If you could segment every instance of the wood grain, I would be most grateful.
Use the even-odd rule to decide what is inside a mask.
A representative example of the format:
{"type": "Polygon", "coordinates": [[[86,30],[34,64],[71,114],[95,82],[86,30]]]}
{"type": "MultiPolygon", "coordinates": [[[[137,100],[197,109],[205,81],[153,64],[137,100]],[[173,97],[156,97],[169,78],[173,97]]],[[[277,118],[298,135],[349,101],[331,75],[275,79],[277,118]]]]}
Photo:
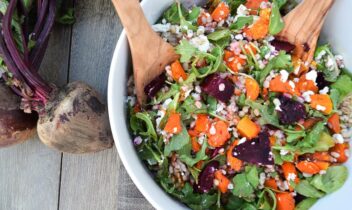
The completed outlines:
{"type": "Polygon", "coordinates": [[[295,45],[296,47],[294,54],[299,58],[310,63],[313,59],[314,53],[316,48],[317,42],[319,36],[324,22],[327,14],[333,4],[335,0],[305,0],[301,3],[287,15],[284,18],[285,26],[281,33],[277,35],[278,39],[289,42],[295,45]]]}
{"type": "Polygon", "coordinates": [[[112,0],[118,14],[125,29],[128,38],[132,56],[134,78],[137,98],[140,104],[142,104],[146,98],[144,91],[145,86],[149,84],[152,80],[161,74],[164,70],[165,66],[178,59],[179,57],[176,53],[173,46],[163,40],[158,34],[153,31],[144,14],[138,0],[112,0]]]}
{"type": "MultiPolygon", "coordinates": [[[[86,155],[74,155],[64,154],[63,158],[60,200],[60,204],[59,209],[66,210],[127,209],[131,210],[138,209],[146,209],[150,208],[150,204],[144,199],[128,177],[119,159],[115,148],[97,153],[86,155]]],[[[96,88],[101,93],[106,97],[107,82],[110,64],[114,48],[122,28],[118,21],[110,1],[108,0],[100,0],[96,1],[88,0],[80,0],[75,2],[75,8],[77,20],[73,27],[70,68],[69,77],[69,81],[79,80],[84,81],[96,88]]]]}
{"type": "MultiPolygon", "coordinates": [[[[45,146],[39,141],[38,137],[19,145],[0,150],[0,210],[56,210],[58,206],[59,187],[60,175],[61,153],[50,149],[45,146]]],[[[67,77],[67,70],[70,46],[67,40],[71,39],[70,28],[58,25],[54,29],[49,44],[48,50],[41,67],[41,73],[44,74],[46,79],[57,84],[62,85],[66,83],[67,77]]]]}

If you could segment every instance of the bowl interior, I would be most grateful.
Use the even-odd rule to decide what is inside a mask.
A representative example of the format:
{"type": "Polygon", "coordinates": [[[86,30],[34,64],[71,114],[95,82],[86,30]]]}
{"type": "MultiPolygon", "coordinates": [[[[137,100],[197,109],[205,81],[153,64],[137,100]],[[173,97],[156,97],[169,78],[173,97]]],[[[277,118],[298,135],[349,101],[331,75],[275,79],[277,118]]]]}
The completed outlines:
{"type": "MultiPolygon", "coordinates": [[[[128,173],[138,188],[141,192],[156,209],[187,209],[186,207],[166,194],[157,184],[139,159],[132,142],[128,129],[128,122],[125,105],[127,81],[128,76],[131,71],[131,58],[127,39],[124,32],[121,35],[115,50],[111,65],[108,88],[108,104],[111,127],[119,155],[128,173]]],[[[346,67],[352,70],[352,28],[346,26],[346,21],[352,20],[352,13],[349,11],[352,6],[352,1],[348,0],[338,0],[335,4],[326,22],[322,35],[322,40],[331,44],[334,50],[345,57],[346,67]]],[[[347,182],[339,191],[327,196],[319,201],[312,209],[318,210],[327,209],[345,209],[349,198],[352,193],[352,176],[349,176],[347,182]]],[[[168,6],[172,4],[173,0],[144,0],[141,4],[150,23],[154,23],[168,6]]],[[[352,174],[352,159],[346,164],[349,170],[352,174]]]]}

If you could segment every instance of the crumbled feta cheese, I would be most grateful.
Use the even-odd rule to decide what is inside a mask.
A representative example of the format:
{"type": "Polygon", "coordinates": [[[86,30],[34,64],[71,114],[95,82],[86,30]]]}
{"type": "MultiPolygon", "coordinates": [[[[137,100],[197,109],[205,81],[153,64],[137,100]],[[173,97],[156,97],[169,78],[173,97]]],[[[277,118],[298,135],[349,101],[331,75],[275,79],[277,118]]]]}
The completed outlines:
{"type": "Polygon", "coordinates": [[[316,110],[321,111],[325,111],[326,109],[327,108],[323,106],[318,104],[316,107],[316,110]]]}
{"type": "Polygon", "coordinates": [[[281,70],[280,72],[281,78],[280,78],[283,83],[284,83],[288,80],[289,74],[286,70],[281,70]]]}
{"type": "Polygon", "coordinates": [[[246,140],[246,137],[244,137],[240,139],[238,143],[238,145],[242,144],[242,143],[246,142],[247,138],[246,140]]]}
{"type": "Polygon", "coordinates": [[[211,135],[215,135],[216,134],[216,130],[214,126],[215,125],[212,125],[209,131],[209,132],[211,135]]]}
{"type": "Polygon", "coordinates": [[[303,91],[302,96],[306,102],[311,102],[311,97],[310,96],[314,95],[314,92],[312,91],[307,91],[305,92],[304,93],[303,91]]]}
{"type": "Polygon", "coordinates": [[[330,69],[334,67],[335,62],[334,58],[333,58],[329,56],[327,58],[327,62],[325,64],[328,69],[330,69]]]}
{"type": "Polygon", "coordinates": [[[166,24],[158,24],[152,25],[152,29],[156,32],[166,32],[170,31],[171,25],[172,24],[168,23],[166,24]]]}
{"type": "Polygon", "coordinates": [[[166,99],[162,105],[163,109],[167,109],[169,105],[172,101],[172,100],[173,99],[169,98],[167,99],[166,99]]]}
{"type": "Polygon", "coordinates": [[[332,152],[329,154],[335,158],[339,158],[340,156],[340,154],[336,152],[332,152]]]}
{"type": "Polygon", "coordinates": [[[195,104],[195,105],[199,110],[202,106],[202,103],[200,101],[196,101],[195,104]]]}
{"type": "Polygon", "coordinates": [[[296,174],[292,173],[288,173],[287,179],[290,183],[290,181],[294,181],[296,178],[296,174]]]}
{"type": "Polygon", "coordinates": [[[326,53],[326,52],[327,51],[323,50],[316,56],[316,60],[321,60],[322,58],[326,53]]]}
{"type": "Polygon", "coordinates": [[[342,135],[340,134],[335,134],[334,133],[333,138],[336,144],[343,144],[344,143],[344,139],[342,135]]]}
{"type": "Polygon", "coordinates": [[[205,33],[205,29],[204,26],[199,26],[196,33],[197,35],[198,36],[203,35],[205,33]]]}
{"type": "Polygon", "coordinates": [[[281,106],[280,108],[281,104],[281,103],[279,99],[275,98],[273,101],[273,102],[275,106],[275,110],[280,111],[282,111],[281,106]]]}
{"type": "Polygon", "coordinates": [[[306,79],[309,80],[313,81],[315,84],[318,74],[317,76],[317,71],[313,70],[312,70],[306,74],[306,79]]]}
{"type": "Polygon", "coordinates": [[[283,155],[284,156],[288,154],[290,152],[286,150],[280,150],[280,155],[283,155]]]}
{"type": "Polygon", "coordinates": [[[220,180],[214,179],[214,185],[217,186],[218,186],[220,182],[218,181],[220,180]]]}
{"type": "Polygon", "coordinates": [[[207,37],[208,36],[202,35],[200,35],[200,36],[192,38],[190,41],[190,45],[191,43],[194,47],[198,48],[201,52],[207,52],[210,48],[210,43],[207,37]]]}
{"type": "Polygon", "coordinates": [[[231,190],[234,188],[233,184],[230,183],[228,186],[228,189],[231,190]]]}
{"type": "Polygon", "coordinates": [[[247,7],[242,4],[237,8],[237,15],[240,16],[245,16],[249,14],[249,12],[247,8],[247,7]]]}
{"type": "Polygon", "coordinates": [[[329,87],[325,86],[327,87],[325,87],[321,90],[318,92],[321,94],[327,94],[329,91],[329,87]]]}
{"type": "Polygon", "coordinates": [[[218,88],[219,88],[219,92],[220,90],[221,92],[225,90],[225,84],[223,83],[221,83],[218,88]]]}
{"type": "Polygon", "coordinates": [[[293,89],[295,89],[295,83],[294,82],[290,80],[289,83],[290,87],[293,89]]]}
{"type": "Polygon", "coordinates": [[[236,34],[234,38],[237,40],[243,40],[243,35],[241,34],[237,34],[237,36],[236,34]]]}

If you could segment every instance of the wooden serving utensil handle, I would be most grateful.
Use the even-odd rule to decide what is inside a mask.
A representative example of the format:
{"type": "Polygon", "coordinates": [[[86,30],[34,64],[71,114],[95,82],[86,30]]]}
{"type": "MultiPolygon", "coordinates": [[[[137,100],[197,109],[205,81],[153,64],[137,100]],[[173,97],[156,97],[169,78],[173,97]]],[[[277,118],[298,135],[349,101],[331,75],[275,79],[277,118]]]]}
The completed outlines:
{"type": "Polygon", "coordinates": [[[286,16],[284,17],[285,27],[281,33],[276,37],[280,40],[286,41],[291,43],[296,46],[295,54],[305,60],[309,62],[312,60],[320,33],[327,13],[333,4],[335,0],[303,0],[303,2],[301,3],[286,16]]]}

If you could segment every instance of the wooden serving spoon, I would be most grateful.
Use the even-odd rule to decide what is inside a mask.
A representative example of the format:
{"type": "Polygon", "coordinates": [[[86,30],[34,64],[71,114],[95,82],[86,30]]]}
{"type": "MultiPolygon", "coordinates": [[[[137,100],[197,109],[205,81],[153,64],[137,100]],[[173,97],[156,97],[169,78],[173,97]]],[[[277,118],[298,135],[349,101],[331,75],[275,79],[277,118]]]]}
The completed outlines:
{"type": "Polygon", "coordinates": [[[277,35],[277,39],[288,42],[296,46],[294,53],[297,57],[309,63],[313,60],[313,58],[317,44],[318,39],[324,22],[327,14],[329,10],[332,6],[335,0],[303,0],[303,2],[301,3],[287,15],[284,18],[285,27],[281,33],[277,35]]]}
{"type": "Polygon", "coordinates": [[[138,0],[112,0],[113,3],[123,25],[128,38],[131,51],[134,71],[134,78],[137,98],[139,103],[142,105],[146,98],[144,91],[144,87],[163,72],[165,68],[165,66],[178,59],[179,56],[175,53],[173,46],[163,40],[157,33],[153,31],[144,14],[138,0]]]}

